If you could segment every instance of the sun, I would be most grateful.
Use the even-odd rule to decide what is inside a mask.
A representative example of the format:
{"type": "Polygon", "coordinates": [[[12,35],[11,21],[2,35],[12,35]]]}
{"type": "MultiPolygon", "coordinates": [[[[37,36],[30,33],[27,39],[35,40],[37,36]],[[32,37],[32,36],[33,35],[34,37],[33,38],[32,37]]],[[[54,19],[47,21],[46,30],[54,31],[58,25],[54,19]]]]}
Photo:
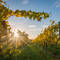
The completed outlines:
{"type": "Polygon", "coordinates": [[[14,37],[18,37],[18,34],[16,29],[14,32],[14,37]]]}

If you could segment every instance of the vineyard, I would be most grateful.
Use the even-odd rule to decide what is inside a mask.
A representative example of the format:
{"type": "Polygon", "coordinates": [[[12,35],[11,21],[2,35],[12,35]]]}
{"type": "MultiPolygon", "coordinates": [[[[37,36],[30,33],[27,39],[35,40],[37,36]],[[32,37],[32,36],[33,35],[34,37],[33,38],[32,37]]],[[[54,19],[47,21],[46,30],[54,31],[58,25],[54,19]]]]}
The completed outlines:
{"type": "Polygon", "coordinates": [[[19,60],[60,60],[60,32],[59,27],[60,29],[60,23],[57,23],[53,20],[49,20],[51,24],[49,26],[45,28],[43,32],[38,35],[35,39],[31,39],[27,36],[30,36],[25,32],[23,32],[19,30],[15,33],[13,32],[11,32],[11,26],[9,25],[8,18],[12,17],[10,16],[23,17],[27,19],[28,17],[30,21],[32,18],[33,21],[38,20],[36,21],[41,22],[43,18],[44,20],[50,17],[50,14],[49,14],[45,12],[39,12],[28,10],[30,11],[22,10],[18,10],[18,9],[15,11],[14,11],[7,7],[8,6],[7,3],[2,0],[0,0],[0,60],[14,60],[12,59],[19,60]]]}

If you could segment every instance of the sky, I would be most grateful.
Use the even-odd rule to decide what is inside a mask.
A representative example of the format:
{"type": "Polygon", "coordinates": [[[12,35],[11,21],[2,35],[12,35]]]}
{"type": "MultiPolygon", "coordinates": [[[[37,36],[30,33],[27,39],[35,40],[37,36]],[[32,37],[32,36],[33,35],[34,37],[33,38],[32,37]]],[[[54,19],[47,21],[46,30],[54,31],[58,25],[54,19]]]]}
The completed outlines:
{"type": "Polygon", "coordinates": [[[44,12],[42,11],[49,13],[50,15],[50,17],[46,19],[42,19],[42,21],[41,22],[37,22],[37,20],[33,21],[34,20],[29,20],[29,18],[25,19],[26,18],[21,17],[17,18],[19,17],[11,16],[8,20],[10,25],[12,29],[13,30],[17,30],[15,29],[19,30],[18,29],[25,32],[29,34],[29,38],[33,39],[37,37],[37,35],[38,35],[42,32],[40,31],[44,31],[42,30],[49,25],[50,25],[49,20],[55,20],[57,24],[60,20],[60,0],[4,0],[7,4],[10,9],[15,11],[17,9],[22,10],[26,10],[26,11],[30,10],[38,12],[44,12]]]}

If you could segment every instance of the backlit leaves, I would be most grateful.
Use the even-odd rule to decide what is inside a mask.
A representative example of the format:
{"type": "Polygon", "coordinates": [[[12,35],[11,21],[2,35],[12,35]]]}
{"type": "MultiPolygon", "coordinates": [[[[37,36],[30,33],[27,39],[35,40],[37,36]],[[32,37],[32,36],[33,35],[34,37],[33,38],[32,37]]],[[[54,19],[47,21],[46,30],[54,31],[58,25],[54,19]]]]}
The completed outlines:
{"type": "Polygon", "coordinates": [[[6,20],[11,16],[15,15],[17,17],[25,17],[25,18],[29,17],[29,19],[32,19],[33,17],[33,20],[37,19],[37,21],[43,20],[41,19],[44,18],[45,19],[49,17],[49,14],[47,13],[36,12],[34,11],[32,12],[31,10],[27,11],[23,10],[19,10],[13,11],[1,4],[0,5],[0,13],[2,20],[6,20]]]}
{"type": "MultiPolygon", "coordinates": [[[[56,43],[58,40],[58,35],[59,37],[58,32],[58,24],[53,24],[49,26],[47,27],[49,28],[45,28],[43,32],[44,33],[42,33],[39,35],[38,36],[35,40],[32,41],[36,43],[39,42],[44,45],[44,43],[47,43],[48,45],[55,44],[56,44],[56,43]]],[[[54,21],[51,22],[54,23],[54,21]]]]}

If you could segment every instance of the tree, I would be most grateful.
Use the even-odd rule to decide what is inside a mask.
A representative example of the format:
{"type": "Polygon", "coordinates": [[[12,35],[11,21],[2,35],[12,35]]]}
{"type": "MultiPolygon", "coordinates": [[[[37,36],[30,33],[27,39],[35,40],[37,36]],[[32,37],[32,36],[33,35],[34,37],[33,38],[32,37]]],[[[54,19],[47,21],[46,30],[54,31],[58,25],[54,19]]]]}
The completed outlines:
{"type": "Polygon", "coordinates": [[[22,48],[28,45],[33,41],[31,40],[30,40],[27,33],[23,32],[22,33],[19,29],[17,33],[18,33],[18,35],[17,40],[18,38],[17,44],[21,44],[20,47],[22,47],[22,48]]]}
{"type": "Polygon", "coordinates": [[[45,28],[43,32],[42,34],[41,32],[40,36],[39,34],[35,40],[32,41],[35,42],[39,42],[44,45],[45,45],[46,42],[48,45],[55,44],[57,43],[59,37],[58,30],[59,32],[58,25],[59,24],[55,24],[53,20],[50,26],[47,27],[49,28],[45,28]]]}

